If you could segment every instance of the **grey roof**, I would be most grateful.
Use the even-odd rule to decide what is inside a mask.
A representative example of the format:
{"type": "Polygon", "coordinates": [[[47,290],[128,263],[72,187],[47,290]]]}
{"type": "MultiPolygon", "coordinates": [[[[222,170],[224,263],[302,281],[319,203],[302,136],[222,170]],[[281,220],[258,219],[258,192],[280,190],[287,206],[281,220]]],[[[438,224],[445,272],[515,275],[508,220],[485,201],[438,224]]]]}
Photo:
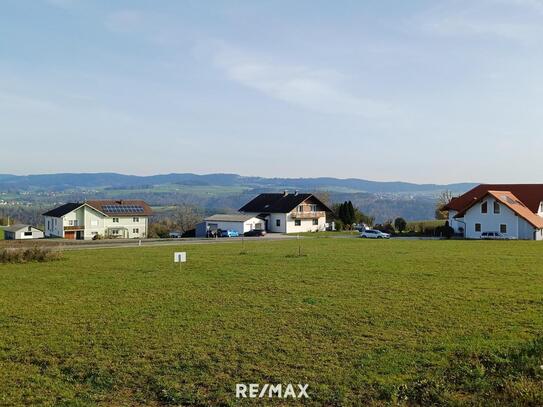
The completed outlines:
{"type": "Polygon", "coordinates": [[[43,216],[57,217],[61,217],[69,213],[83,205],[84,205],[84,203],[74,202],[70,202],[72,203],[67,203],[51,210],[47,212],[43,213],[43,216]]]}
{"type": "Polygon", "coordinates": [[[219,221],[240,222],[244,222],[256,216],[252,215],[238,214],[216,214],[209,217],[205,218],[205,221],[219,221]]]}
{"type": "Polygon", "coordinates": [[[24,224],[17,224],[9,227],[3,227],[4,232],[5,231],[12,232],[16,232],[23,229],[28,229],[28,227],[29,227],[33,228],[31,229],[40,230],[30,225],[24,224]]]}

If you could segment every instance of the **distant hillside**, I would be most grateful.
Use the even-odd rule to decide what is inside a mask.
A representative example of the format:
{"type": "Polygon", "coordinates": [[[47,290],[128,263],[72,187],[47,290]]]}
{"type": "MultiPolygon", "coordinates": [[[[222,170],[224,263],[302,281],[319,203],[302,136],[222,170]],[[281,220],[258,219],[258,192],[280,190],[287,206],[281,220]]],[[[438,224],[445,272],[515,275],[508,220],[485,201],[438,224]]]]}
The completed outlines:
{"type": "Polygon", "coordinates": [[[462,192],[476,185],[472,183],[463,183],[439,185],[435,184],[418,184],[403,182],[380,182],[354,178],[342,179],[326,177],[316,178],[271,178],[242,176],[235,174],[211,174],[201,175],[189,173],[177,173],[148,176],[137,176],[112,173],[61,173],[59,174],[43,174],[23,176],[4,174],[0,175],[0,189],[9,190],[26,190],[31,189],[54,190],[61,190],[83,188],[135,188],[169,184],[195,186],[217,186],[259,188],[291,188],[303,190],[322,190],[348,192],[388,193],[423,192],[433,192],[447,190],[462,192]]]}
{"type": "MultiPolygon", "coordinates": [[[[354,178],[344,179],[326,177],[316,178],[278,178],[248,177],[235,174],[214,174],[200,175],[188,173],[145,176],[136,176],[113,173],[86,173],[80,174],[64,173],[21,176],[0,174],[0,203],[7,207],[26,207],[30,210],[34,209],[32,220],[39,219],[39,208],[49,208],[65,202],[110,198],[143,199],[156,207],[167,207],[183,202],[201,206],[207,213],[231,211],[235,211],[257,194],[263,192],[275,192],[283,190],[327,193],[331,202],[340,202],[349,200],[364,212],[375,217],[378,222],[400,216],[412,221],[433,218],[436,198],[441,191],[448,190],[456,194],[461,194],[476,185],[471,183],[445,184],[418,184],[402,182],[380,182],[354,178]]],[[[14,214],[14,208],[9,211],[14,214]]]]}

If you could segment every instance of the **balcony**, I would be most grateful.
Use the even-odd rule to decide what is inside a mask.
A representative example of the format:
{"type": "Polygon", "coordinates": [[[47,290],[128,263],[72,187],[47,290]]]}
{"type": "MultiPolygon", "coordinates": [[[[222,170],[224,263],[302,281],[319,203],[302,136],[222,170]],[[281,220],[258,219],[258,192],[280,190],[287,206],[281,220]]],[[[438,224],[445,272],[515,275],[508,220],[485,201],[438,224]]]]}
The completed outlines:
{"type": "Polygon", "coordinates": [[[84,230],[84,226],[64,226],[64,231],[69,231],[84,230]]]}
{"type": "Polygon", "coordinates": [[[291,217],[294,219],[316,219],[321,217],[325,217],[326,215],[325,211],[305,211],[301,212],[299,211],[295,211],[291,213],[291,217]]]}

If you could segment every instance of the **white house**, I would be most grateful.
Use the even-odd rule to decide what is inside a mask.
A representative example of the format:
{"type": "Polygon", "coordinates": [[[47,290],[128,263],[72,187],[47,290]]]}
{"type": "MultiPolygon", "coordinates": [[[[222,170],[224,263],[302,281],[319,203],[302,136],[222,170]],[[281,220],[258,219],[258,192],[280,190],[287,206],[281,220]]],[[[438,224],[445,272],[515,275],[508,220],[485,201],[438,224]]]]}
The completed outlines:
{"type": "Polygon", "coordinates": [[[204,231],[231,230],[237,231],[240,235],[246,232],[256,229],[261,230],[265,230],[265,220],[262,218],[257,216],[244,214],[216,214],[204,219],[205,227],[204,231]]]}
{"type": "Polygon", "coordinates": [[[57,237],[70,239],[91,240],[99,237],[112,238],[147,238],[149,221],[152,211],[148,204],[140,200],[94,200],[81,203],[68,203],[43,214],[45,222],[45,237],[57,237]]]}
{"type": "Polygon", "coordinates": [[[37,239],[44,237],[44,232],[30,225],[21,224],[17,224],[9,227],[4,227],[4,239],[7,240],[37,239]]]}
{"type": "Polygon", "coordinates": [[[270,232],[289,233],[323,231],[326,229],[326,214],[333,212],[313,194],[307,193],[302,194],[297,192],[291,193],[285,191],[282,193],[264,193],[259,195],[238,210],[242,213],[264,220],[264,229],[270,232]]]}
{"type": "Polygon", "coordinates": [[[483,184],[478,186],[459,197],[454,198],[443,208],[449,212],[449,223],[456,233],[461,234],[466,238],[479,239],[482,232],[500,232],[514,238],[526,240],[543,240],[543,185],[536,184],[488,185],[483,184]]]}

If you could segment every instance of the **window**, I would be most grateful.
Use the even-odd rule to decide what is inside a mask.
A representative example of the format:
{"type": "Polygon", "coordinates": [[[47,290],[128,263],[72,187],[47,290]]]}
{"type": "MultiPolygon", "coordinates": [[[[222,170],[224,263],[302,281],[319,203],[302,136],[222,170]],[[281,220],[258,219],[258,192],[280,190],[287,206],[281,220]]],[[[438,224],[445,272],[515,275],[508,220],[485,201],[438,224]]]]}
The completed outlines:
{"type": "Polygon", "coordinates": [[[318,219],[313,219],[312,222],[313,225],[318,225],[318,219]]]}
{"type": "Polygon", "coordinates": [[[481,225],[480,223],[476,223],[475,226],[475,232],[480,232],[481,230],[481,225]]]}
{"type": "Polygon", "coordinates": [[[294,221],[295,226],[301,226],[301,220],[297,219],[294,221]]]}
{"type": "Polygon", "coordinates": [[[73,220],[69,220],[68,224],[69,222],[69,226],[73,226],[73,220]]]}
{"type": "Polygon", "coordinates": [[[481,204],[481,213],[482,213],[486,214],[488,211],[488,205],[486,201],[481,204]]]}
{"type": "Polygon", "coordinates": [[[541,202],[540,205],[540,212],[543,212],[543,202],[541,202]]]}
{"type": "Polygon", "coordinates": [[[30,231],[25,231],[24,234],[24,236],[32,236],[32,232],[30,231]]]}
{"type": "Polygon", "coordinates": [[[500,212],[500,204],[498,202],[494,201],[493,208],[494,215],[495,214],[499,214],[500,212]]]}
{"type": "Polygon", "coordinates": [[[119,234],[119,230],[114,229],[114,230],[111,231],[112,235],[118,235],[119,234]]]}
{"type": "Polygon", "coordinates": [[[303,205],[299,205],[297,209],[298,212],[302,212],[304,211],[304,207],[303,205]]]}
{"type": "Polygon", "coordinates": [[[276,227],[280,227],[281,225],[280,219],[276,219],[276,227]]]}
{"type": "Polygon", "coordinates": [[[138,234],[139,234],[139,228],[134,228],[133,231],[133,233],[138,234]]]}
{"type": "Polygon", "coordinates": [[[312,204],[310,205],[311,209],[312,212],[316,212],[318,208],[318,205],[316,204],[312,204]]]}
{"type": "Polygon", "coordinates": [[[505,224],[500,224],[500,233],[504,233],[503,234],[507,233],[507,225],[505,224]]]}
{"type": "Polygon", "coordinates": [[[119,223],[119,218],[112,218],[113,223],[119,223]]]}
{"type": "Polygon", "coordinates": [[[50,220],[48,220],[47,223],[47,229],[50,230],[51,229],[50,220]]]}
{"type": "Polygon", "coordinates": [[[134,223],[139,223],[139,218],[138,217],[134,217],[133,220],[134,223]]]}

